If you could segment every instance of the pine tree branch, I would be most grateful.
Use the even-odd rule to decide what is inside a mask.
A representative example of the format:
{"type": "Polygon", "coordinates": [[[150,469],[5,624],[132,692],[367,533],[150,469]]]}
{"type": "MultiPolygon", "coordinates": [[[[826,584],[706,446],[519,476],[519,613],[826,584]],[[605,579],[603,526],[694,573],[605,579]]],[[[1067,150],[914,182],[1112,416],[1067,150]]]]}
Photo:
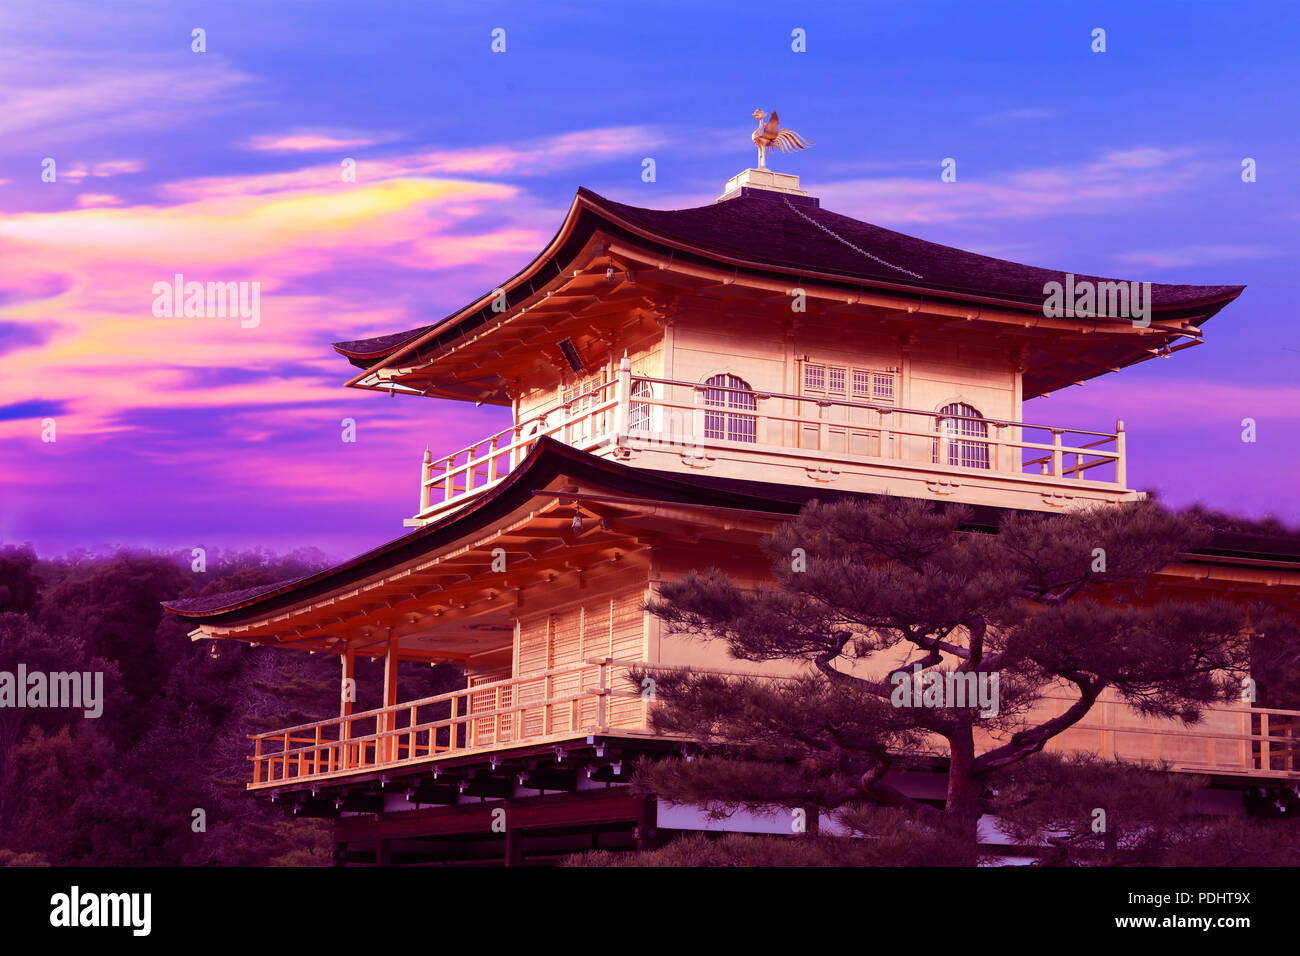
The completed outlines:
{"type": "Polygon", "coordinates": [[[1095,681],[1085,675],[1075,675],[1061,674],[1078,686],[1082,696],[1063,713],[1030,729],[1014,734],[1008,743],[988,751],[976,758],[972,766],[973,776],[980,777],[1016,762],[1042,749],[1048,741],[1081,720],[1089,711],[1107,685],[1102,681],[1095,681]]]}

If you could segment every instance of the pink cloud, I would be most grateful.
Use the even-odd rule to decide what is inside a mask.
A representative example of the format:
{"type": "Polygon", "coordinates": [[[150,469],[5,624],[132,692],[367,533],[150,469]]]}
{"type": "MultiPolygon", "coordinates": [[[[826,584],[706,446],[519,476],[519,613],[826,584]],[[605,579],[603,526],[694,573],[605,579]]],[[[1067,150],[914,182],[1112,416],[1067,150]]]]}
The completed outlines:
{"type": "Polygon", "coordinates": [[[365,138],[361,137],[343,138],[324,134],[298,133],[297,134],[253,136],[246,144],[246,148],[254,151],[271,152],[316,152],[372,146],[383,140],[376,138],[365,138]]]}
{"type": "MultiPolygon", "coordinates": [[[[661,141],[660,134],[646,127],[635,126],[590,130],[518,143],[421,152],[403,155],[370,158],[354,157],[357,184],[411,177],[438,176],[462,176],[501,177],[509,174],[527,175],[601,162],[617,157],[637,157],[637,163],[644,149],[661,141]]],[[[160,192],[165,198],[190,201],[319,188],[338,184],[343,180],[341,163],[332,162],[295,170],[252,175],[203,177],[165,185],[160,192]]]]}
{"type": "MultiPolygon", "coordinates": [[[[0,405],[54,393],[70,408],[59,425],[83,435],[114,433],[118,416],[133,410],[158,408],[231,410],[263,407],[270,401],[311,405],[338,402],[346,371],[330,352],[320,317],[342,334],[349,330],[349,296],[338,289],[314,293],[317,280],[361,260],[379,262],[396,271],[491,265],[503,270],[517,250],[535,251],[547,236],[514,219],[531,207],[512,186],[441,179],[403,179],[260,194],[236,199],[200,199],[169,207],[92,205],[80,209],[16,215],[0,220],[0,288],[8,289],[0,321],[46,326],[52,313],[61,323],[42,347],[24,351],[24,362],[0,368],[0,405]],[[157,318],[152,314],[153,284],[171,281],[176,272],[196,281],[256,281],[260,286],[261,324],[242,329],[239,317],[157,318]],[[318,367],[326,374],[268,374],[196,383],[187,371],[244,370],[250,361],[297,368],[318,367]],[[467,235],[463,212],[494,203],[497,224],[467,235]]],[[[373,307],[350,320],[357,327],[403,328],[440,318],[440,313],[373,307]]],[[[0,435],[24,433],[30,422],[0,423],[0,435]]],[[[363,302],[373,280],[358,277],[353,297],[363,302]]]]}
{"type": "Polygon", "coordinates": [[[115,195],[98,193],[82,193],[77,195],[76,202],[77,206],[82,208],[93,207],[118,206],[123,205],[124,201],[115,195]]]}

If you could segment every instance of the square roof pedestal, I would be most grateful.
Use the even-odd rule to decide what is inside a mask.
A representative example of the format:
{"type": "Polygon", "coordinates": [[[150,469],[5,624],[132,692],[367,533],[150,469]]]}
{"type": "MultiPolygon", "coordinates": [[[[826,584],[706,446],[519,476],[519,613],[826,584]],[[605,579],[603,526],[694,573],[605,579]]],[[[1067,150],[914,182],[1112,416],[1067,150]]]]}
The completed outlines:
{"type": "Polygon", "coordinates": [[[811,198],[807,192],[799,188],[799,179],[797,175],[780,173],[767,169],[749,168],[732,177],[725,185],[722,194],[715,202],[719,202],[743,196],[752,196],[754,191],[783,194],[790,197],[800,197],[803,201],[798,205],[819,205],[818,200],[811,198]]]}

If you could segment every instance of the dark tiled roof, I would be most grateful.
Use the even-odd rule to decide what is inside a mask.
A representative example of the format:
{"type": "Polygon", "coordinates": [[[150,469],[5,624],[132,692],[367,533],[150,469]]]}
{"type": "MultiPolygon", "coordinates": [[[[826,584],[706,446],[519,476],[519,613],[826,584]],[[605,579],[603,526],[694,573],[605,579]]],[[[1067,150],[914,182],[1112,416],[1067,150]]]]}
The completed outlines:
{"type": "MultiPolygon", "coordinates": [[[[910,236],[817,207],[793,206],[773,192],[771,198],[750,196],[689,209],[661,211],[621,204],[593,195],[603,206],[659,235],[744,259],[798,271],[821,272],[889,283],[899,283],[964,294],[1009,299],[1042,308],[1045,282],[1064,282],[1065,273],[976,254],[910,236]],[[897,268],[891,268],[864,255],[829,234],[826,230],[897,268]],[[907,275],[903,269],[921,276],[919,281],[907,275]]],[[[1152,284],[1152,300],[1157,309],[1238,294],[1245,287],[1152,284]]],[[[1076,280],[1119,281],[1076,273],[1076,280]]]]}
{"type": "MultiPolygon", "coordinates": [[[[984,299],[1041,312],[1046,282],[1065,282],[1065,273],[981,255],[910,236],[811,205],[786,203],[781,194],[757,190],[710,205],[678,210],[655,210],[614,202],[583,188],[575,201],[578,234],[601,227],[618,235],[632,233],[649,242],[684,251],[696,259],[742,264],[753,269],[794,276],[821,274],[851,284],[912,288],[955,300],[984,299]]],[[[1200,286],[1152,283],[1153,308],[1168,318],[1189,315],[1198,326],[1242,292],[1241,285],[1200,286]]],[[[462,315],[457,313],[433,324],[403,332],[334,344],[336,350],[364,369],[462,315]]],[[[448,333],[452,338],[482,323],[464,320],[448,333]]],[[[1076,281],[1128,281],[1076,273],[1076,281]]]]}
{"type": "Polygon", "coordinates": [[[375,358],[389,354],[408,342],[430,330],[435,326],[424,326],[416,329],[353,341],[333,343],[333,347],[341,353],[360,359],[375,358]]]}
{"type": "Polygon", "coordinates": [[[163,605],[168,609],[185,614],[201,614],[247,602],[258,597],[302,580],[303,576],[299,576],[264,585],[231,591],[214,593],[193,598],[167,602],[163,605]]]}
{"type": "MultiPolygon", "coordinates": [[[[558,475],[604,483],[624,493],[653,500],[758,511],[774,515],[792,515],[811,500],[831,501],[877,498],[881,495],[701,475],[672,473],[638,468],[595,456],[542,436],[525,459],[503,482],[460,510],[333,568],[271,585],[163,604],[183,618],[223,625],[337,591],[457,539],[508,514],[558,475]]],[[[1191,556],[1249,558],[1300,563],[1300,540],[1262,535],[1218,531],[1209,544],[1191,556]]],[[[1006,509],[974,505],[968,528],[994,530],[1006,509]]]]}

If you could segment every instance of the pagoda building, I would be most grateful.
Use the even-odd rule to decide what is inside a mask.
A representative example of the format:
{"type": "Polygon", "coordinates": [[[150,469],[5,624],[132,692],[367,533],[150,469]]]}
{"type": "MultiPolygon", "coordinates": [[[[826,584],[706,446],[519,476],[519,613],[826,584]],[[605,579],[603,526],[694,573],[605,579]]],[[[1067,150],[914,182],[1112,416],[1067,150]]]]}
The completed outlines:
{"type": "MultiPolygon", "coordinates": [[[[1050,424],[1024,421],[1024,401],[1202,343],[1202,326],[1241,293],[1242,286],[1122,285],[1144,297],[1140,318],[1104,309],[1045,310],[1046,287],[1120,289],[1116,281],[1031,267],[938,245],[823,209],[792,177],[763,168],[742,171],[709,206],[669,211],[625,205],[580,188],[554,238],[527,267],[463,309],[424,328],[334,345],[357,369],[349,387],[510,408],[510,426],[464,449],[424,454],[405,535],[326,571],[266,587],[171,603],[168,609],[195,625],[191,636],[338,655],[345,689],[359,656],[384,660],[383,699],[353,702],[345,691],[339,716],[254,737],[249,789],[297,814],[334,817],[337,862],[540,862],[583,849],[650,847],[676,833],[711,828],[700,810],[633,796],[627,787],[631,762],[642,755],[677,756],[690,743],[654,735],[647,718],[654,704],[626,678],[632,665],[781,673],[729,658],[722,644],[672,636],[643,607],[661,583],[710,566],[757,585],[769,573],[758,544],[806,503],[886,494],[972,505],[975,527],[993,529],[1006,510],[1049,512],[1131,500],[1123,423],[1050,424]],[[440,662],[463,667],[465,688],[423,701],[397,700],[398,664],[440,662]]],[[[1243,788],[1300,780],[1290,736],[1299,714],[1251,706],[1214,708],[1196,728],[1144,719],[1105,697],[1083,722],[1053,740],[1050,749],[1085,750],[1202,773],[1243,788]]],[[[1300,548],[1290,540],[1220,533],[1212,544],[1158,573],[1153,586],[1171,597],[1213,593],[1294,603],[1300,590],[1300,548]]],[[[758,819],[731,827],[763,831],[758,819]]]]}

